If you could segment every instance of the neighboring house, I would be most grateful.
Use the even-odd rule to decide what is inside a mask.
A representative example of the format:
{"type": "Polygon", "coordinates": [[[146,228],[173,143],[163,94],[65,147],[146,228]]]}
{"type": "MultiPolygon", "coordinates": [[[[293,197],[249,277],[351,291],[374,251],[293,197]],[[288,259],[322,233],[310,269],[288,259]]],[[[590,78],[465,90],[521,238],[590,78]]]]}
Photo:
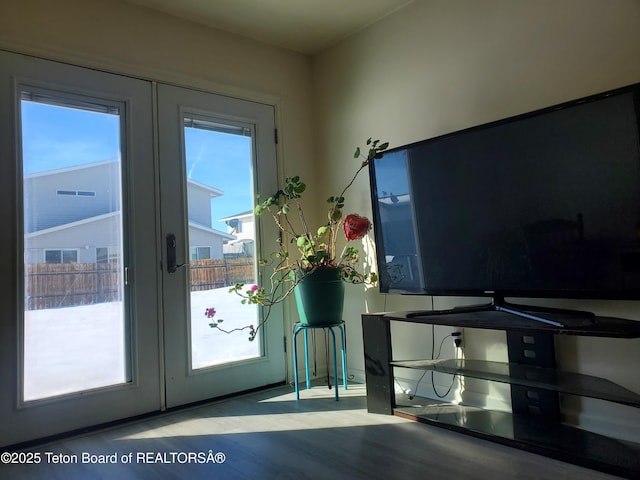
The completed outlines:
{"type": "Polygon", "coordinates": [[[211,228],[190,220],[189,223],[190,260],[215,259],[223,259],[224,242],[234,240],[233,236],[211,228]]]}
{"type": "Polygon", "coordinates": [[[25,263],[100,263],[118,259],[120,254],[119,248],[120,240],[119,235],[120,211],[103,214],[25,234],[25,263]],[[104,232],[112,232],[111,238],[106,237],[104,232]]]}
{"type": "Polygon", "coordinates": [[[120,211],[120,195],[109,187],[120,184],[119,160],[111,160],[87,165],[41,172],[25,176],[24,183],[25,203],[24,207],[25,217],[24,233],[28,234],[106,214],[120,211]]]}
{"type": "Polygon", "coordinates": [[[223,196],[223,191],[198,182],[188,179],[187,182],[187,194],[189,218],[189,241],[190,247],[189,256],[190,260],[215,259],[223,259],[223,244],[228,241],[233,241],[236,237],[230,234],[211,228],[212,220],[211,200],[216,197],[223,196]]]}
{"type": "Polygon", "coordinates": [[[220,219],[219,221],[225,222],[228,226],[227,233],[234,236],[235,239],[227,242],[223,245],[223,253],[226,258],[253,257],[255,254],[255,227],[254,212],[251,210],[220,219]]]}
{"type": "MultiPolygon", "coordinates": [[[[69,168],[47,171],[25,176],[24,182],[25,200],[24,210],[25,252],[25,263],[98,263],[119,258],[121,242],[120,222],[120,193],[111,186],[120,184],[119,160],[112,160],[69,168]]],[[[223,258],[223,242],[233,240],[235,236],[211,228],[211,199],[223,195],[222,191],[188,179],[187,188],[189,212],[190,259],[223,258]]]]}

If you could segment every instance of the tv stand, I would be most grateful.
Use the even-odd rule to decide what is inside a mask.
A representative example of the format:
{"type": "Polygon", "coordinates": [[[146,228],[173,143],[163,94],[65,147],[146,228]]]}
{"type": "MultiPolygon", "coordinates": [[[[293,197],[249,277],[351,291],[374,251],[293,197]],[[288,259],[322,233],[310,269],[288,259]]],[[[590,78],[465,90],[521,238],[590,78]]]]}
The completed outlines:
{"type": "Polygon", "coordinates": [[[412,312],[408,314],[408,318],[416,317],[454,313],[497,312],[503,312],[520,317],[554,326],[566,328],[578,326],[588,325],[594,322],[595,315],[591,312],[535,306],[528,306],[509,303],[505,300],[503,296],[493,296],[491,303],[478,305],[455,307],[449,310],[412,312]]]}
{"type": "Polygon", "coordinates": [[[457,308],[445,311],[380,313],[362,314],[368,412],[396,415],[511,446],[620,476],[640,479],[640,443],[627,442],[564,424],[560,408],[560,394],[594,398],[640,409],[640,393],[628,390],[606,379],[556,369],[554,336],[558,334],[600,337],[640,338],[640,321],[598,316],[571,311],[519,306],[514,310],[522,310],[526,315],[511,312],[513,306],[499,302],[500,309],[493,305],[457,308]],[[499,330],[506,331],[508,362],[501,362],[467,359],[419,359],[399,361],[392,356],[391,322],[499,330]],[[510,384],[512,412],[494,411],[468,405],[435,405],[432,400],[420,406],[396,396],[394,374],[395,368],[409,368],[443,373],[510,384]],[[553,319],[556,323],[541,322],[528,316],[531,311],[535,315],[553,319]]]}

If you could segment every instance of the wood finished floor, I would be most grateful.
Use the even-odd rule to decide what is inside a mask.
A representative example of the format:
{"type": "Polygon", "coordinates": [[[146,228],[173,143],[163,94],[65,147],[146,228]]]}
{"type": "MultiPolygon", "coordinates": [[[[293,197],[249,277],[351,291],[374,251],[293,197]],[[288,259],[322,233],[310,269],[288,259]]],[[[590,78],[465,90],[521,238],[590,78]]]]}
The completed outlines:
{"type": "Polygon", "coordinates": [[[0,479],[65,479],[155,479],[409,479],[450,479],[454,480],[475,479],[579,479],[584,480],[617,478],[605,474],[438,428],[390,416],[367,414],[364,386],[354,385],[346,392],[340,390],[340,402],[335,402],[333,392],[322,386],[301,392],[302,400],[296,401],[291,387],[282,387],[175,412],[111,429],[32,448],[27,452],[42,454],[40,465],[0,465],[0,479]],[[183,463],[189,453],[202,453],[206,456],[210,450],[214,453],[221,452],[227,457],[224,463],[183,463]],[[109,455],[116,453],[116,464],[82,463],[82,454],[109,455]],[[173,451],[176,464],[141,463],[141,456],[161,454],[170,460],[173,451]],[[54,464],[47,460],[46,452],[77,457],[77,463],[54,464]],[[131,453],[133,464],[124,464],[121,458],[131,453]]]}

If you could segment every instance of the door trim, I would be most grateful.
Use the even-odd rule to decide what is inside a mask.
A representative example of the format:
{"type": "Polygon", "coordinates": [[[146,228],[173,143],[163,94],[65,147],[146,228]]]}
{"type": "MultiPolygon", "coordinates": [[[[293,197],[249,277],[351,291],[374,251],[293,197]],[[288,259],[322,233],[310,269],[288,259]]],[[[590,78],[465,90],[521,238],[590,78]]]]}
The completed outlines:
{"type": "Polygon", "coordinates": [[[0,298],[5,306],[4,321],[0,322],[0,338],[3,343],[0,349],[0,382],[5,388],[6,394],[0,397],[0,413],[4,427],[0,433],[0,444],[16,444],[73,430],[155,411],[160,408],[160,393],[158,371],[156,301],[152,300],[157,296],[158,282],[155,243],[157,226],[153,217],[131,225],[131,244],[145,242],[146,230],[150,230],[151,247],[131,255],[128,263],[134,275],[147,271],[150,279],[147,285],[140,282],[131,286],[132,294],[146,299],[147,303],[129,302],[133,312],[131,338],[133,348],[139,354],[131,364],[133,377],[131,382],[50,398],[45,401],[34,400],[21,405],[23,381],[20,377],[23,349],[20,336],[23,300],[23,221],[14,206],[22,204],[21,129],[19,86],[42,86],[67,94],[81,93],[95,98],[116,100],[128,105],[122,113],[127,136],[120,140],[124,142],[123,171],[128,168],[132,177],[143,180],[134,191],[129,182],[122,185],[131,192],[130,207],[146,210],[153,206],[153,194],[149,200],[138,189],[145,188],[152,192],[155,188],[153,163],[150,159],[153,151],[151,122],[152,100],[150,82],[0,51],[2,70],[0,74],[0,120],[9,127],[0,132],[0,146],[2,157],[6,159],[6,175],[0,176],[0,217],[10,222],[10,228],[0,232],[0,236],[12,259],[9,267],[0,277],[0,298]],[[131,142],[132,132],[139,136],[149,135],[144,144],[131,142]],[[70,415],[80,410],[83,415],[70,415]]]}
{"type": "MultiPolygon", "coordinates": [[[[254,191],[276,191],[278,183],[277,146],[273,135],[275,127],[275,110],[273,106],[164,84],[158,84],[160,155],[162,229],[161,238],[173,232],[178,238],[178,263],[188,260],[188,249],[185,241],[188,229],[185,170],[184,133],[183,118],[193,116],[208,119],[213,122],[252,125],[254,132],[254,191]],[[181,179],[180,185],[167,186],[177,178],[181,179]]],[[[190,355],[185,355],[165,344],[166,399],[168,408],[281,382],[286,380],[286,353],[284,347],[284,317],[282,305],[278,305],[271,321],[273,332],[266,332],[264,354],[259,358],[193,370],[190,355]],[[245,367],[261,380],[254,382],[250,381],[247,375],[238,375],[245,367]],[[212,379],[220,376],[226,371],[225,385],[211,380],[209,385],[204,384],[207,378],[212,379]],[[277,319],[283,319],[278,326],[277,319]]],[[[185,345],[185,354],[190,348],[190,323],[180,324],[188,318],[190,310],[177,304],[164,305],[165,339],[180,338],[179,343],[185,345]]],[[[169,300],[170,292],[180,296],[179,302],[189,305],[187,270],[181,268],[175,274],[168,274],[165,267],[162,274],[165,301],[169,300]]],[[[256,245],[260,246],[267,234],[276,237],[267,222],[257,222],[256,235],[256,245]]],[[[163,251],[163,265],[166,265],[166,252],[163,251]]]]}

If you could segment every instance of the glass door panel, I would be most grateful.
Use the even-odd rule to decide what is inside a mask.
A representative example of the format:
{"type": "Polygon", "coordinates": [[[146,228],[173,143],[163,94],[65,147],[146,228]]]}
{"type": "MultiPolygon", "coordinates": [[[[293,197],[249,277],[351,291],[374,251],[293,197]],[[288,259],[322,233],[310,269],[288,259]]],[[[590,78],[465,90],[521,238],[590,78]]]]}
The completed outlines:
{"type": "Polygon", "coordinates": [[[0,229],[0,240],[8,260],[0,271],[0,302],[4,316],[0,324],[0,424],[0,446],[11,445],[160,410],[164,406],[160,350],[160,285],[157,198],[158,175],[154,161],[153,88],[151,82],[0,51],[0,215],[5,228],[0,229]]]}
{"type": "Polygon", "coordinates": [[[261,337],[252,342],[247,341],[248,333],[227,334],[217,329],[212,329],[204,319],[207,309],[215,319],[223,318],[225,330],[241,329],[249,325],[257,325],[259,312],[256,305],[241,305],[238,297],[229,293],[229,288],[237,283],[256,283],[255,235],[253,209],[253,165],[254,138],[250,126],[235,126],[193,116],[184,118],[185,172],[187,187],[187,215],[188,221],[191,342],[191,369],[197,369],[261,357],[261,337]]]}
{"type": "Polygon", "coordinates": [[[162,238],[168,249],[163,255],[163,309],[165,340],[166,406],[175,406],[285,381],[284,331],[281,305],[272,308],[270,321],[253,342],[249,341],[249,330],[233,331],[237,328],[258,324],[262,312],[255,306],[243,305],[240,298],[229,292],[230,287],[238,283],[258,283],[256,261],[262,238],[277,238],[277,232],[254,221],[253,212],[256,191],[271,192],[277,189],[273,107],[267,105],[160,84],[158,88],[158,114],[160,165],[162,238]],[[215,320],[224,319],[222,327],[232,334],[212,329],[205,311],[215,309],[215,320]]]}
{"type": "Polygon", "coordinates": [[[128,366],[129,347],[127,343],[123,296],[124,280],[122,258],[123,246],[121,164],[120,158],[121,106],[90,103],[33,91],[21,91],[21,109],[24,233],[23,401],[29,401],[128,382],[132,379],[128,366]],[[105,248],[114,253],[106,261],[99,254],[105,248]]]}

